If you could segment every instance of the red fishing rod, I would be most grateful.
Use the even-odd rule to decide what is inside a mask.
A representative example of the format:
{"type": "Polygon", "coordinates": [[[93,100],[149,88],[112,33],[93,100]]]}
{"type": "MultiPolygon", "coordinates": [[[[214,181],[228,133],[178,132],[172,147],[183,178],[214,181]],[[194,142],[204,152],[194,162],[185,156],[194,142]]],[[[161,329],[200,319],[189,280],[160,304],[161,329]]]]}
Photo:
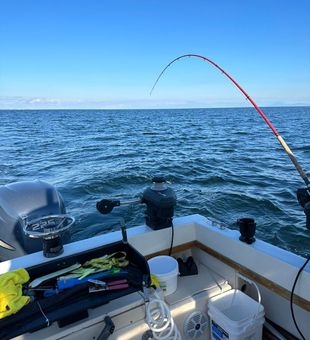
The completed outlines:
{"type": "MultiPolygon", "coordinates": [[[[207,61],[221,71],[245,96],[248,99],[270,128],[291,160],[298,172],[302,178],[306,185],[306,188],[298,189],[297,192],[297,197],[300,204],[304,209],[306,216],[306,227],[310,230],[310,182],[306,174],[297,160],[294,154],[264,113],[258,106],[254,101],[242,87],[223,69],[213,61],[203,56],[195,54],[186,54],[176,58],[169,63],[162,71],[159,75],[154,84],[150,92],[150,96],[151,95],[160,78],[161,78],[164,73],[172,64],[181,59],[189,57],[193,57],[201,59],[207,61]]],[[[290,298],[290,307],[293,320],[298,332],[303,340],[305,339],[297,324],[294,313],[293,308],[293,304],[294,292],[296,284],[301,273],[306,266],[310,260],[310,255],[308,257],[303,265],[300,269],[295,279],[291,293],[290,298]]]]}
{"type": "Polygon", "coordinates": [[[297,160],[295,156],[289,147],[273,125],[264,113],[254,101],[242,87],[223,69],[213,61],[203,56],[195,54],[186,54],[176,58],[169,63],[162,71],[159,75],[154,84],[150,92],[150,96],[151,95],[157,84],[159,80],[165,72],[172,64],[181,59],[189,57],[193,57],[201,59],[207,61],[221,71],[245,96],[251,103],[257,111],[265,121],[270,128],[289,157],[300,175],[308,188],[310,188],[310,182],[306,174],[297,160]]]}

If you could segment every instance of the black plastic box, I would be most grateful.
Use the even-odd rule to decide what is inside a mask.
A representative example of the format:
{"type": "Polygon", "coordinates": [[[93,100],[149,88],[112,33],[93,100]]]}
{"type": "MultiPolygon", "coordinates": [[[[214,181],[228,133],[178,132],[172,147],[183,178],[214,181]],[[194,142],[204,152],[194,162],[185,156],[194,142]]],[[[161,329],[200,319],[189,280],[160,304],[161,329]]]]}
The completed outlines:
{"type": "MultiPolygon", "coordinates": [[[[126,251],[130,266],[123,269],[128,270],[128,274],[113,275],[113,281],[122,278],[127,278],[130,284],[129,288],[117,291],[107,291],[92,293],[88,293],[89,284],[85,283],[75,287],[63,291],[56,295],[38,300],[41,306],[35,301],[31,302],[17,313],[0,320],[0,340],[9,339],[28,332],[33,332],[48,326],[57,321],[60,328],[88,316],[88,310],[107,303],[110,301],[140,290],[142,291],[144,286],[150,286],[150,274],[147,262],[143,256],[134,248],[130,244],[119,241],[114,243],[58,259],[52,261],[41,265],[37,265],[26,269],[30,276],[30,282],[36,278],[59,270],[70,266],[76,263],[83,263],[91,259],[100,257],[106,254],[110,254],[120,251],[126,251]],[[42,309],[47,318],[43,316],[42,309]]],[[[105,276],[105,281],[110,281],[105,276]]]]}

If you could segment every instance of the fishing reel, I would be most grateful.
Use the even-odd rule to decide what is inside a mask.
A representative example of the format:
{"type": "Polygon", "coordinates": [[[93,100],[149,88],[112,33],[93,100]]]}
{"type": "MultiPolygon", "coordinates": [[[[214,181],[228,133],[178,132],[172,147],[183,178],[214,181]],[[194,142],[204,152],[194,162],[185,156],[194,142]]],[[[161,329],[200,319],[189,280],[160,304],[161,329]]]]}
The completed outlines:
{"type": "Polygon", "coordinates": [[[167,186],[165,179],[162,177],[154,177],[152,180],[153,184],[144,190],[142,198],[134,200],[122,202],[118,200],[103,199],[96,204],[97,210],[103,214],[109,214],[116,207],[124,205],[139,204],[146,204],[145,221],[148,226],[155,230],[171,227],[174,214],[174,210],[176,203],[176,196],[174,190],[167,186]]]}
{"type": "Polygon", "coordinates": [[[304,210],[304,212],[306,216],[306,226],[309,230],[310,228],[310,189],[308,188],[301,188],[297,190],[297,198],[299,203],[304,210]]]}

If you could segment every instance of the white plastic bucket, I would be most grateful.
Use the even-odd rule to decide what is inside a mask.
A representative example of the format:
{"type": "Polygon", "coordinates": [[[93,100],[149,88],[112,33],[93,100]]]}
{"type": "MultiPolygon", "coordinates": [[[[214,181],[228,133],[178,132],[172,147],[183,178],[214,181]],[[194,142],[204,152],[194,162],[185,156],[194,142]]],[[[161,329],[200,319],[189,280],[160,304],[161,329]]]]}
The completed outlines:
{"type": "Polygon", "coordinates": [[[150,259],[148,262],[151,274],[155,275],[164,294],[166,296],[176,291],[177,287],[177,279],[179,272],[178,263],[173,257],[167,256],[158,256],[150,259]]]}
{"type": "Polygon", "coordinates": [[[208,313],[210,317],[210,323],[211,339],[219,340],[221,339],[240,340],[245,339],[258,340],[262,339],[262,331],[264,320],[264,307],[260,304],[239,290],[233,289],[210,299],[208,305],[208,313]]]}

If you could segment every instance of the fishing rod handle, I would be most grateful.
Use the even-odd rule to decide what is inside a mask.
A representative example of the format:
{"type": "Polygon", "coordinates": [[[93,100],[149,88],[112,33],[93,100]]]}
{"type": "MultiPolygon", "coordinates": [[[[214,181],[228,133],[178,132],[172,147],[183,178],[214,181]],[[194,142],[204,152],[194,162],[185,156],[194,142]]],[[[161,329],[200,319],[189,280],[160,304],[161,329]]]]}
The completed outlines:
{"type": "Polygon", "coordinates": [[[283,148],[291,160],[294,165],[296,169],[299,173],[308,188],[310,187],[310,182],[306,174],[299,163],[297,159],[289,147],[284,140],[279,134],[277,137],[277,138],[283,148]]]}

